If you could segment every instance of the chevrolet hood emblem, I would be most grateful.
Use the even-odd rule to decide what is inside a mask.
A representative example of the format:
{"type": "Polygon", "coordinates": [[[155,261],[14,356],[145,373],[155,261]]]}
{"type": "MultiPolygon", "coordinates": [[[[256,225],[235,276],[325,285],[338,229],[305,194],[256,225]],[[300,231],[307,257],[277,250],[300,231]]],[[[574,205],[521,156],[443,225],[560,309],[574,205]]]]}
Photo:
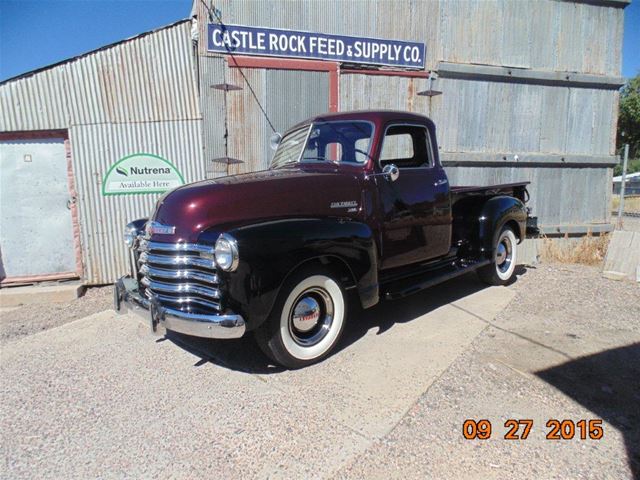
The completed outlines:
{"type": "Polygon", "coordinates": [[[151,234],[170,235],[174,235],[176,227],[174,226],[164,225],[158,222],[150,221],[146,227],[147,233],[151,234]]]}

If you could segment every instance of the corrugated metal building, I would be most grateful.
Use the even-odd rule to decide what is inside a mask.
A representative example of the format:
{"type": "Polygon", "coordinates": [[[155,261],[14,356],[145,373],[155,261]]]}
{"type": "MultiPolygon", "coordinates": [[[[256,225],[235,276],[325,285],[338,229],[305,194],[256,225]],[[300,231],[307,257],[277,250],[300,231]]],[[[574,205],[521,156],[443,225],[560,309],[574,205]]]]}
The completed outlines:
{"type": "MultiPolygon", "coordinates": [[[[0,247],[6,277],[15,280],[79,274],[89,284],[109,283],[127,269],[127,256],[120,236],[127,220],[147,215],[159,194],[101,195],[100,189],[107,171],[120,159],[139,152],[160,156],[175,165],[187,181],[266,168],[273,152],[268,147],[271,129],[256,100],[265,108],[276,130],[282,131],[302,119],[326,111],[381,108],[407,110],[432,116],[439,128],[440,154],[453,184],[480,184],[531,180],[532,208],[547,232],[583,232],[608,230],[612,167],[618,160],[614,152],[621,53],[624,8],[629,0],[483,0],[427,0],[389,1],[355,0],[194,1],[192,13],[197,25],[186,20],[0,84],[0,141],[15,163],[10,173],[2,159],[2,210],[19,195],[17,179],[38,178],[36,156],[24,152],[47,150],[64,156],[55,178],[68,182],[69,203],[55,211],[31,209],[22,216],[42,217],[42,212],[60,221],[14,232],[6,226],[21,215],[2,215],[0,247]],[[226,23],[426,43],[425,70],[401,70],[323,61],[216,54],[207,51],[207,23],[218,22],[217,14],[226,23]],[[428,88],[428,71],[439,73],[431,87],[442,92],[438,97],[417,95],[428,88]],[[51,245],[78,252],[77,261],[63,251],[48,255],[51,245]],[[58,229],[67,242],[50,241],[58,229]],[[224,158],[239,159],[244,163],[221,164],[224,158]],[[33,234],[49,241],[34,243],[33,234]]],[[[47,179],[30,182],[48,196],[47,179]]],[[[65,194],[51,192],[51,205],[65,194]]]]}
{"type": "Polygon", "coordinates": [[[0,84],[0,140],[2,144],[2,259],[5,281],[23,281],[78,276],[91,285],[111,282],[126,269],[129,259],[122,238],[123,225],[132,219],[147,216],[158,194],[106,196],[100,195],[103,176],[118,159],[139,152],[155,154],[171,161],[183,174],[187,182],[203,178],[205,174],[202,160],[201,119],[198,100],[195,63],[190,36],[191,23],[186,20],[0,84]],[[70,188],[67,196],[49,197],[50,182],[66,183],[68,177],[70,188]],[[44,145],[65,145],[61,155],[46,157],[38,154],[44,145]],[[58,167],[54,173],[43,170],[43,161],[58,167]],[[18,191],[12,187],[21,178],[24,184],[18,191]],[[15,218],[8,215],[9,209],[16,212],[15,218]],[[41,188],[31,192],[30,185],[41,188]]]}
{"type": "MultiPolygon", "coordinates": [[[[353,65],[307,66],[315,71],[300,70],[307,62],[281,62],[237,57],[237,63],[228,56],[207,52],[206,41],[200,41],[202,100],[205,130],[204,143],[206,161],[227,155],[246,163],[228,167],[231,173],[265,168],[270,157],[266,150],[270,129],[234,63],[240,64],[276,128],[281,130],[301,119],[330,109],[332,87],[338,92],[337,109],[400,109],[429,115],[438,125],[441,158],[453,184],[482,184],[531,180],[532,206],[547,232],[567,231],[580,232],[607,230],[612,168],[619,161],[614,152],[619,87],[624,83],[620,75],[624,8],[629,1],[591,0],[564,1],[548,0],[456,0],[366,1],[315,0],[292,2],[284,1],[215,1],[224,23],[426,42],[426,71],[437,71],[439,78],[432,87],[444,93],[433,97],[416,95],[428,88],[428,80],[418,72],[355,69],[353,65]],[[222,151],[225,116],[216,111],[224,104],[226,95],[229,151],[222,151]],[[244,89],[227,92],[206,87],[226,82],[244,89]]],[[[206,40],[208,17],[216,20],[203,2],[194,4],[199,21],[201,39],[206,40]]]]}

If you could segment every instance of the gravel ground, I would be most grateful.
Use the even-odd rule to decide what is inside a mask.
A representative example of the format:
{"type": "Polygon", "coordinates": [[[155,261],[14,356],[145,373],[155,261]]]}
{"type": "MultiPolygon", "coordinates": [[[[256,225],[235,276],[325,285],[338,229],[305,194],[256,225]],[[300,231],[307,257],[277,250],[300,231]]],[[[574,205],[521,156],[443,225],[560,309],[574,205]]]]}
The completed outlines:
{"type": "Polygon", "coordinates": [[[94,287],[87,289],[83,296],[67,303],[41,304],[24,305],[17,308],[8,308],[4,311],[0,310],[0,345],[39,332],[44,331],[107,309],[112,308],[112,286],[94,287]]]}
{"type": "Polygon", "coordinates": [[[640,328],[640,284],[626,281],[614,281],[604,278],[598,268],[583,265],[554,263],[556,264],[540,264],[535,267],[529,267],[526,274],[521,276],[511,287],[518,293],[516,297],[498,319],[506,322],[510,318],[522,318],[522,323],[527,323],[529,319],[541,319],[544,325],[557,324],[559,319],[566,325],[617,329],[621,328],[633,330],[640,328]]]}
{"type": "Polygon", "coordinates": [[[160,338],[150,336],[148,324],[130,315],[118,316],[109,310],[50,330],[44,335],[30,335],[4,345],[0,354],[0,478],[326,478],[393,428],[401,420],[410,406],[485,327],[483,322],[451,305],[458,301],[477,314],[493,319],[514,295],[504,287],[488,288],[471,276],[447,285],[442,285],[398,302],[385,302],[354,317],[336,354],[315,366],[292,372],[272,367],[250,337],[236,341],[213,341],[176,335],[160,338]]]}
{"type": "MultiPolygon", "coordinates": [[[[382,303],[351,324],[337,353],[318,365],[298,371],[284,371],[271,367],[250,339],[235,341],[195,341],[182,336],[153,340],[145,326],[107,311],[49,331],[50,335],[23,334],[2,346],[0,368],[0,478],[535,478],[640,478],[640,285],[604,279],[596,268],[576,265],[547,264],[521,271],[518,280],[508,288],[486,288],[469,275],[401,301],[382,303]],[[553,419],[603,419],[603,440],[546,440],[546,420],[553,419]],[[465,440],[461,425],[468,419],[490,419],[494,430],[490,440],[465,440]],[[504,440],[504,423],[508,418],[534,420],[534,426],[527,440],[504,440]]],[[[48,318],[45,328],[71,321],[64,306],[26,312],[21,322],[41,325],[40,312],[48,318]]],[[[108,288],[85,307],[76,307],[73,312],[106,310],[111,306],[108,288]]]]}
{"type": "Polygon", "coordinates": [[[418,400],[392,432],[374,444],[335,476],[339,478],[614,478],[640,478],[640,320],[640,287],[636,284],[603,279],[597,268],[578,265],[548,264],[527,271],[512,287],[517,293],[507,308],[493,320],[474,342],[418,400]],[[552,419],[603,419],[605,435],[602,440],[548,440],[546,422],[552,419]],[[491,420],[494,432],[488,441],[466,440],[461,434],[463,421],[468,418],[491,420]],[[504,423],[508,418],[533,419],[534,425],[528,440],[504,440],[504,423]]]}

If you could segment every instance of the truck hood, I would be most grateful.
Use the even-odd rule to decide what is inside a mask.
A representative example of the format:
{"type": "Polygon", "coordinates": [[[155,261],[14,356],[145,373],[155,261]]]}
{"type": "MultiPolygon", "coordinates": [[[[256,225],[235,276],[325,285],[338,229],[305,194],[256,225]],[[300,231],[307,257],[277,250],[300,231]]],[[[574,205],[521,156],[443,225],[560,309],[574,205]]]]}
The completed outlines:
{"type": "Polygon", "coordinates": [[[153,240],[165,242],[197,242],[199,234],[211,229],[223,231],[233,227],[255,222],[286,218],[330,216],[355,217],[359,215],[361,204],[360,184],[363,175],[352,172],[340,172],[335,165],[319,165],[315,167],[298,167],[269,170],[202,181],[178,187],[159,199],[151,219],[164,225],[175,227],[175,234],[152,234],[153,240]]]}

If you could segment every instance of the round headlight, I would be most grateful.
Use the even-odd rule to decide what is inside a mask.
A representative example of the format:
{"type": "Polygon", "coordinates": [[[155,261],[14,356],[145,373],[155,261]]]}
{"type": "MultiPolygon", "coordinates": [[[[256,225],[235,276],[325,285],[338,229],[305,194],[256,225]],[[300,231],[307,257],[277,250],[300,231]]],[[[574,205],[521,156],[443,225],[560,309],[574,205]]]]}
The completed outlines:
{"type": "Polygon", "coordinates": [[[215,245],[215,257],[216,263],[223,271],[233,271],[237,268],[239,261],[239,256],[237,242],[232,236],[223,233],[219,237],[215,245]]]}
{"type": "Polygon", "coordinates": [[[124,240],[127,247],[131,249],[134,248],[137,240],[138,230],[134,225],[130,223],[125,227],[124,232],[124,240]]]}

